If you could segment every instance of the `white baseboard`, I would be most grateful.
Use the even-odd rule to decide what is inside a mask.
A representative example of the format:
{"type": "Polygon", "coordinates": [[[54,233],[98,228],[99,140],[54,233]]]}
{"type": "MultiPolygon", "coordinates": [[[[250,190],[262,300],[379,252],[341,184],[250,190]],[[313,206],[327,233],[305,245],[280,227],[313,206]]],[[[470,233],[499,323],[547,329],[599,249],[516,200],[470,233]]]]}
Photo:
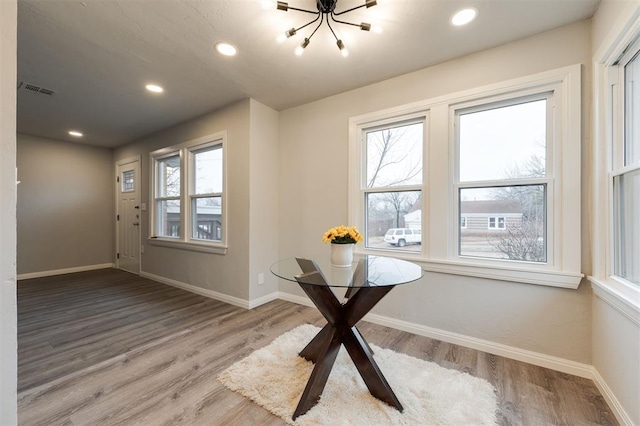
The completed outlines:
{"type": "MultiPolygon", "coordinates": [[[[429,327],[376,314],[369,313],[362,320],[377,324],[450,343],[497,355],[566,373],[593,380],[593,366],[531,351],[509,346],[452,332],[429,327]]],[[[279,297],[284,300],[307,306],[313,306],[312,302],[306,297],[293,295],[280,292],[279,297]]]]}
{"type": "Polygon", "coordinates": [[[621,425],[634,426],[633,422],[620,403],[613,392],[599,373],[595,367],[592,367],[592,379],[618,421],[621,425]]]}
{"type": "MultiPolygon", "coordinates": [[[[214,291],[178,281],[146,272],[141,271],[140,275],[149,279],[188,291],[197,294],[216,300],[246,309],[251,309],[259,305],[249,301],[214,291]]],[[[275,296],[270,300],[275,300],[275,296]]],[[[263,302],[259,304],[266,303],[267,302],[263,302]]]]}
{"type": "Polygon", "coordinates": [[[36,272],[30,273],[18,274],[17,277],[18,280],[37,278],[73,273],[89,271],[93,270],[111,268],[115,267],[115,263],[106,263],[102,264],[91,265],[69,268],[54,270],[36,272]]]}
{"type": "Polygon", "coordinates": [[[252,309],[262,305],[270,302],[279,298],[279,294],[278,292],[274,292],[256,299],[250,300],[249,301],[249,308],[247,309],[252,309]]]}

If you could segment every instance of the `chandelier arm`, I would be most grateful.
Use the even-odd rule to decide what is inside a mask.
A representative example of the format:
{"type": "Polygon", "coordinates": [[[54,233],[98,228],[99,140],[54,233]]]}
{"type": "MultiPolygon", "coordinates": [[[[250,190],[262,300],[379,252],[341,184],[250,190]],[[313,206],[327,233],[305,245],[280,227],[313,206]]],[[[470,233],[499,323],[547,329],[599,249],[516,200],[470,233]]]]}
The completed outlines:
{"type": "MultiPolygon", "coordinates": [[[[308,40],[312,40],[311,39],[321,25],[322,25],[324,18],[323,14],[319,14],[321,18],[320,22],[316,27],[312,33],[307,38],[308,40]]],[[[311,21],[314,22],[316,21],[311,21]]]]}
{"type": "MultiPolygon", "coordinates": [[[[333,29],[330,24],[330,20],[328,18],[327,20],[327,24],[333,35],[337,42],[339,39],[333,29]]],[[[334,21],[338,22],[340,21],[336,21],[334,18],[334,21]]]]}
{"type": "Polygon", "coordinates": [[[319,12],[318,10],[314,11],[305,9],[297,8],[289,6],[288,7],[289,10],[293,10],[301,12],[309,13],[314,14],[319,14],[319,12]]]}
{"type": "Polygon", "coordinates": [[[300,27],[295,29],[296,32],[318,21],[319,18],[320,20],[321,15],[320,13],[316,13],[317,15],[317,17],[313,20],[305,24],[300,27]]]}
{"type": "Polygon", "coordinates": [[[364,4],[357,6],[343,11],[341,12],[336,12],[332,11],[332,14],[336,15],[336,16],[344,14],[361,8],[366,6],[366,4],[364,4]]]}
{"type": "Polygon", "coordinates": [[[332,13],[331,15],[331,19],[335,22],[337,23],[349,25],[359,27],[361,27],[361,24],[357,24],[344,21],[339,20],[335,18],[335,14],[332,13]]]}

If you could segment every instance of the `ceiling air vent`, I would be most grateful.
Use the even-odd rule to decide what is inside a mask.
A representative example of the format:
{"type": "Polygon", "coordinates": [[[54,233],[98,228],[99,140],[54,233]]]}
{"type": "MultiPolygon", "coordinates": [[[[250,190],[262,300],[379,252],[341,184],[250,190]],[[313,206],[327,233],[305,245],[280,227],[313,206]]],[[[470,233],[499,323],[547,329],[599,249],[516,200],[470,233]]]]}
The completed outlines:
{"type": "Polygon", "coordinates": [[[49,96],[51,96],[57,93],[53,90],[49,89],[36,85],[24,82],[21,82],[18,87],[18,90],[22,90],[49,96]]]}

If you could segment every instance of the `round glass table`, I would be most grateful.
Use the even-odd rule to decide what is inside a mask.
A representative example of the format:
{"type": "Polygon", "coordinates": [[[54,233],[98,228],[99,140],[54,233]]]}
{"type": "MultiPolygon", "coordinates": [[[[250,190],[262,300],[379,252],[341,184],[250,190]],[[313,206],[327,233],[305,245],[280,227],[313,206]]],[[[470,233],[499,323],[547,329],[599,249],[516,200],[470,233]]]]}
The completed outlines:
{"type": "Polygon", "coordinates": [[[396,286],[413,282],[421,278],[424,273],[421,267],[411,262],[389,257],[367,255],[356,257],[351,267],[347,268],[332,267],[328,259],[289,258],[277,262],[271,266],[271,273],[287,281],[297,282],[328,322],[324,327],[299,354],[315,365],[292,418],[294,420],[305,413],[317,403],[325,386],[340,347],[344,345],[370,392],[373,396],[402,411],[402,406],[373,358],[373,352],[355,325],[390,291],[396,286]],[[347,302],[341,303],[333,292],[332,287],[347,288],[345,296],[347,302]]]}

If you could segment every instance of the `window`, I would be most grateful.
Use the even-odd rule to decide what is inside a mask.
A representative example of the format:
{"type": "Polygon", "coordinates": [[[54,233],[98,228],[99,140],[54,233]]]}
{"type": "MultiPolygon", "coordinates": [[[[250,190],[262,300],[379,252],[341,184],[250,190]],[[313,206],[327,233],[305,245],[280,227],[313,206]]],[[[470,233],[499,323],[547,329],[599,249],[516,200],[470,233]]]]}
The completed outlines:
{"type": "Polygon", "coordinates": [[[623,120],[622,129],[613,134],[619,136],[612,141],[612,161],[611,186],[613,190],[613,234],[614,254],[613,271],[614,275],[636,285],[640,285],[640,44],[622,58],[621,65],[618,66],[619,78],[623,83],[619,89],[619,105],[613,105],[619,108],[623,120]]]}
{"type": "Polygon", "coordinates": [[[225,134],[221,133],[204,137],[175,146],[159,150],[151,153],[151,164],[153,165],[152,182],[153,193],[151,231],[152,243],[160,245],[180,246],[197,250],[217,252],[224,252],[225,235],[224,192],[224,147],[225,134]]]}
{"type": "Polygon", "coordinates": [[[222,184],[223,180],[222,145],[214,145],[189,151],[193,174],[190,187],[191,213],[191,226],[192,238],[202,240],[220,240],[219,232],[214,232],[213,224],[215,220],[219,223],[222,213],[222,184]]]}
{"type": "Polygon", "coordinates": [[[350,122],[350,154],[349,221],[365,231],[365,245],[355,247],[367,253],[393,251],[395,255],[421,262],[426,270],[577,289],[581,279],[580,217],[581,137],[580,64],[563,68],[352,118],[350,122]]]}
{"type": "Polygon", "coordinates": [[[155,198],[156,228],[153,235],[165,237],[180,237],[181,210],[180,205],[181,190],[180,157],[179,153],[171,152],[168,156],[156,159],[155,164],[155,175],[156,179],[155,190],[155,198]]]}
{"type": "Polygon", "coordinates": [[[134,171],[132,170],[127,170],[122,173],[121,180],[122,183],[121,192],[135,192],[134,171]]]}
{"type": "Polygon", "coordinates": [[[536,95],[481,104],[455,110],[457,135],[458,180],[456,184],[459,205],[458,216],[470,213],[487,217],[484,233],[477,227],[461,229],[458,238],[458,255],[463,256],[521,261],[546,262],[547,258],[545,240],[547,225],[546,203],[547,191],[551,176],[547,171],[547,149],[551,146],[550,115],[553,104],[553,93],[542,93],[536,95]]]}
{"type": "Polygon", "coordinates": [[[488,220],[488,229],[505,229],[505,217],[499,216],[495,216],[497,217],[489,217],[488,220]]]}
{"type": "Polygon", "coordinates": [[[421,236],[419,231],[421,226],[421,209],[423,170],[424,117],[404,118],[384,124],[377,123],[360,131],[363,133],[365,170],[360,190],[360,198],[365,206],[366,225],[365,238],[365,247],[388,250],[420,251],[421,236]],[[409,228],[416,228],[418,232],[414,233],[409,228]]]}

